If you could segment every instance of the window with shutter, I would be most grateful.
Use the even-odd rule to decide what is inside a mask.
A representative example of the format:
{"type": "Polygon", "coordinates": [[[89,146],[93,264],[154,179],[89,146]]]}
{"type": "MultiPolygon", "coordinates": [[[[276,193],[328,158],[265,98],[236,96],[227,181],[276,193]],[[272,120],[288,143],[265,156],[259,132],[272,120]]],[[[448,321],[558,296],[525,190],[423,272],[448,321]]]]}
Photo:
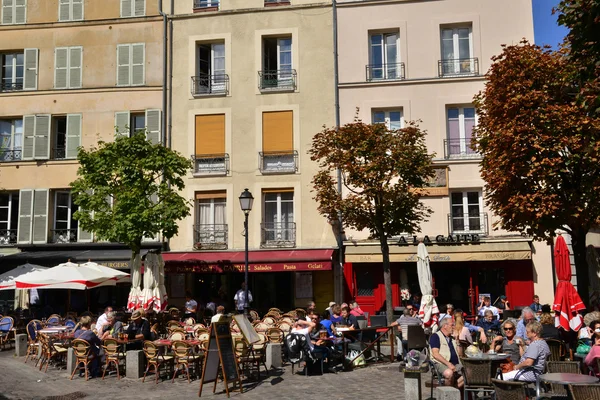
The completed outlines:
{"type": "Polygon", "coordinates": [[[293,111],[278,111],[274,112],[263,112],[263,122],[262,149],[260,167],[262,173],[292,173],[297,171],[297,153],[293,148],[293,111]]]}
{"type": "Polygon", "coordinates": [[[195,119],[195,156],[220,155],[225,154],[225,114],[217,114],[213,115],[197,115],[195,119]]]}
{"type": "Polygon", "coordinates": [[[80,45],[76,47],[69,47],[69,88],[82,88],[82,63],[83,49],[80,45]]]}
{"type": "Polygon", "coordinates": [[[131,77],[130,79],[131,85],[145,85],[145,43],[139,44],[131,44],[131,77]]]}
{"type": "Polygon", "coordinates": [[[25,115],[23,118],[23,141],[22,160],[33,160],[34,158],[35,129],[35,125],[36,119],[35,115],[25,115]]]}
{"type": "Polygon", "coordinates": [[[14,18],[13,20],[14,12],[14,1],[16,0],[2,0],[2,23],[3,25],[14,24],[14,18]]]}
{"type": "Polygon", "coordinates": [[[63,89],[68,87],[68,78],[69,68],[68,61],[69,51],[67,47],[55,48],[55,89],[63,89]]]}
{"type": "Polygon", "coordinates": [[[131,84],[130,75],[131,64],[130,57],[131,45],[127,44],[117,45],[117,86],[128,86],[131,84]]]}
{"type": "Polygon", "coordinates": [[[49,194],[47,189],[35,189],[33,197],[33,213],[32,217],[33,221],[32,228],[32,243],[47,243],[48,231],[48,200],[49,194]]]}
{"type": "Polygon", "coordinates": [[[72,21],[78,21],[83,20],[83,14],[84,0],[59,0],[59,22],[72,21]]]}
{"type": "Polygon", "coordinates": [[[17,240],[18,243],[31,243],[31,237],[33,206],[33,190],[29,189],[21,189],[19,195],[18,227],[17,240]]]}
{"type": "Polygon", "coordinates": [[[37,90],[38,68],[38,48],[25,48],[24,51],[24,71],[23,90],[37,90]]]}
{"type": "Polygon", "coordinates": [[[130,111],[124,111],[122,112],[115,112],[115,138],[119,136],[129,136],[130,124],[130,111]]]}
{"type": "Polygon", "coordinates": [[[1,20],[3,24],[7,25],[12,24],[26,24],[26,12],[27,0],[2,0],[2,11],[1,9],[2,16],[1,20]]]}
{"type": "Polygon", "coordinates": [[[71,17],[73,21],[80,21],[84,19],[84,0],[72,0],[71,11],[71,17]]]}
{"type": "Polygon", "coordinates": [[[123,17],[132,17],[133,15],[133,7],[132,9],[133,4],[133,0],[121,0],[120,9],[120,16],[123,17]]]}
{"type": "Polygon", "coordinates": [[[140,16],[145,16],[145,14],[146,0],[134,0],[134,6],[133,15],[137,17],[140,16]]]}
{"type": "Polygon", "coordinates": [[[76,158],[78,153],[78,149],[81,144],[82,118],[82,114],[68,114],[67,117],[66,147],[66,158],[68,159],[72,158],[72,159],[76,158]]]}
{"type": "Polygon", "coordinates": [[[34,130],[35,134],[34,139],[34,143],[33,158],[46,160],[50,158],[50,141],[51,119],[51,115],[36,115],[35,120],[35,126],[34,130]]]}
{"type": "Polygon", "coordinates": [[[161,110],[152,109],[150,110],[146,110],[145,114],[146,130],[147,140],[151,141],[154,144],[160,144],[162,139],[161,134],[161,110]]]}
{"type": "Polygon", "coordinates": [[[26,22],[26,18],[27,0],[13,0],[15,5],[14,12],[14,23],[17,24],[25,24],[26,22]]]}

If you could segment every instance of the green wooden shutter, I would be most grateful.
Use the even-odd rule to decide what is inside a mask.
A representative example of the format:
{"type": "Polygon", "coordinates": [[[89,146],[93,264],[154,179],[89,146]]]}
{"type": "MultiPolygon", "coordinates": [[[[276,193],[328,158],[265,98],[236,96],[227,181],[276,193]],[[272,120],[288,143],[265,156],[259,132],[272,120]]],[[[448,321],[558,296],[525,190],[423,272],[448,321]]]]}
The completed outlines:
{"type": "Polygon", "coordinates": [[[147,140],[151,141],[153,144],[157,144],[161,143],[161,110],[155,109],[147,110],[146,109],[145,116],[147,140]]]}
{"type": "Polygon", "coordinates": [[[38,70],[38,48],[25,48],[24,51],[24,77],[23,90],[37,90],[38,70]]]}
{"type": "Polygon", "coordinates": [[[129,136],[130,112],[128,111],[121,112],[115,112],[115,138],[118,136],[129,136]]]}
{"type": "Polygon", "coordinates": [[[35,189],[33,197],[33,210],[32,239],[32,243],[36,244],[47,243],[48,235],[48,209],[49,191],[46,189],[35,189]]]}
{"type": "Polygon", "coordinates": [[[34,159],[39,159],[48,160],[50,157],[50,139],[51,117],[50,115],[36,115],[35,128],[34,153],[33,155],[34,159]]]}
{"type": "Polygon", "coordinates": [[[139,44],[132,44],[131,47],[132,48],[131,55],[131,85],[145,85],[145,46],[144,42],[139,44]]]}
{"type": "Polygon", "coordinates": [[[70,158],[74,159],[77,158],[78,149],[81,144],[82,122],[82,114],[68,114],[67,117],[66,147],[65,157],[68,159],[70,158]]]}
{"type": "Polygon", "coordinates": [[[55,89],[63,89],[67,88],[68,82],[68,75],[69,71],[68,64],[69,49],[66,47],[60,47],[55,49],[55,89]]]}
{"type": "Polygon", "coordinates": [[[83,47],[79,46],[74,47],[69,47],[69,71],[68,75],[69,83],[69,88],[82,88],[82,67],[83,47]]]}
{"type": "Polygon", "coordinates": [[[23,137],[22,160],[34,160],[35,131],[35,125],[36,119],[35,115],[25,115],[23,118],[23,137]]]}
{"type": "Polygon", "coordinates": [[[130,55],[131,45],[127,44],[117,45],[117,86],[128,86],[131,84],[130,75],[131,63],[130,59],[130,55]]]}
{"type": "Polygon", "coordinates": [[[19,212],[17,240],[18,243],[31,243],[31,237],[33,205],[33,190],[29,189],[21,189],[19,195],[19,212]]]}

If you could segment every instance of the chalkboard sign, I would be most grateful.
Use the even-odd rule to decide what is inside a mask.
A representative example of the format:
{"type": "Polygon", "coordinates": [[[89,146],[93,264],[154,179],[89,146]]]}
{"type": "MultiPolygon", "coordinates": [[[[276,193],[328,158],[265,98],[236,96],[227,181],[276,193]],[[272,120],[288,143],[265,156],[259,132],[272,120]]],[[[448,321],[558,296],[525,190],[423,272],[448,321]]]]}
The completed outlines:
{"type": "Polygon", "coordinates": [[[248,343],[252,344],[260,341],[260,337],[258,335],[256,331],[248,319],[244,314],[238,314],[233,316],[233,318],[236,322],[238,327],[239,327],[241,332],[248,343]]]}
{"type": "Polygon", "coordinates": [[[204,383],[214,382],[213,393],[215,392],[218,378],[219,367],[220,367],[224,381],[226,391],[229,398],[229,387],[228,385],[230,381],[238,381],[240,392],[242,391],[241,381],[233,346],[231,334],[229,326],[229,322],[213,323],[211,327],[207,353],[204,360],[201,383],[200,384],[199,396],[201,396],[204,383]]]}

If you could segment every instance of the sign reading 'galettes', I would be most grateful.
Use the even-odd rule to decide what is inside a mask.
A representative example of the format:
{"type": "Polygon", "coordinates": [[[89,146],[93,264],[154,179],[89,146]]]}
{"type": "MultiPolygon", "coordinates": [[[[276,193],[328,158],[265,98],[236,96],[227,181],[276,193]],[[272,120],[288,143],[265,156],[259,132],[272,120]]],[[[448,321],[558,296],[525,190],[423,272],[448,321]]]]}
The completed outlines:
{"type": "MultiPolygon", "coordinates": [[[[254,264],[250,263],[248,268],[249,272],[281,272],[331,270],[331,262],[294,262],[292,263],[260,263],[254,264]]],[[[167,264],[164,271],[171,273],[186,273],[190,272],[199,273],[213,273],[244,272],[245,268],[245,264],[208,263],[204,264],[200,260],[198,264],[176,265],[171,265],[167,264]]]]}

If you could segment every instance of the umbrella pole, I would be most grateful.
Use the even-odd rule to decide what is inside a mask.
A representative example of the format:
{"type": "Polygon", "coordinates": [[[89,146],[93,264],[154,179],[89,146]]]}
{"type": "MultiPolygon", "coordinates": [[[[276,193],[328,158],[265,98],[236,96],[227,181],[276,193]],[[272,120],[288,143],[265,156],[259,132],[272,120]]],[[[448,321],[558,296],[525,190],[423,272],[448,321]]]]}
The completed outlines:
{"type": "Polygon", "coordinates": [[[86,296],[87,310],[89,313],[90,309],[90,292],[89,288],[86,288],[86,296]]]}
{"type": "Polygon", "coordinates": [[[68,289],[68,294],[67,305],[66,309],[67,307],[67,312],[70,311],[71,297],[71,289],[68,289]]]}

